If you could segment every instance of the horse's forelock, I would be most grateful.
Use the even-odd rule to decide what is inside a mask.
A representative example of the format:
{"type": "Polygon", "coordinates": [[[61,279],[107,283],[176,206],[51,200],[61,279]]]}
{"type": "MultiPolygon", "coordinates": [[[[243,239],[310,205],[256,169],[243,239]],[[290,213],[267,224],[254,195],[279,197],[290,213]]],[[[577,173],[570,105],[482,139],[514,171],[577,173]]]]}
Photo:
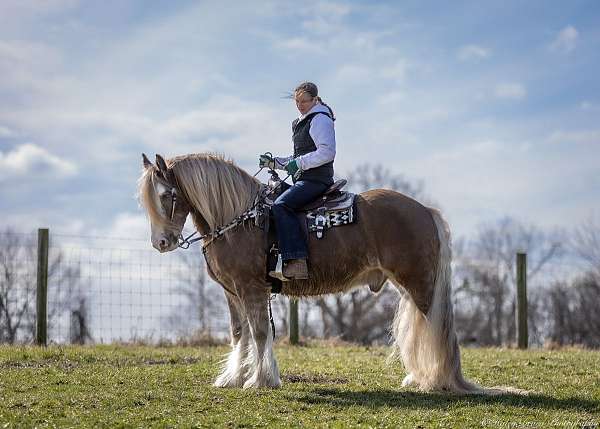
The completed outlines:
{"type": "Polygon", "coordinates": [[[156,190],[155,183],[159,180],[156,176],[159,171],[154,168],[145,168],[138,182],[138,198],[140,203],[145,209],[152,224],[159,226],[167,226],[170,222],[163,214],[160,207],[160,200],[156,190]]]}

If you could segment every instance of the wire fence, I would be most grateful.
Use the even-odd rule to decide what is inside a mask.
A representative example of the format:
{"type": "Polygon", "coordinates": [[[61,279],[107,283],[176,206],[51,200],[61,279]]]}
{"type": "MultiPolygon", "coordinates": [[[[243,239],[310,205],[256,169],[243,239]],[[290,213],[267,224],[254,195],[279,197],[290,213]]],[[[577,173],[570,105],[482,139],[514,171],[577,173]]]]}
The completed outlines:
{"type": "MultiPolygon", "coordinates": [[[[47,310],[48,314],[48,343],[82,342],[108,343],[118,341],[140,341],[147,342],[174,341],[182,337],[188,337],[199,331],[218,338],[227,336],[229,324],[223,294],[219,286],[206,278],[201,253],[196,250],[184,255],[175,253],[162,255],[150,248],[146,241],[56,234],[50,234],[47,310]]],[[[3,342],[27,342],[35,338],[35,305],[37,258],[37,236],[33,234],[3,233],[1,237],[0,259],[5,277],[0,292],[0,305],[2,312],[0,331],[5,333],[3,342]]]]}
{"type": "MultiPolygon", "coordinates": [[[[152,248],[148,240],[50,233],[47,305],[49,343],[177,342],[197,336],[225,340],[229,335],[229,313],[221,286],[213,282],[206,274],[203,257],[199,247],[161,254],[152,248]]],[[[2,232],[0,238],[0,343],[34,342],[36,325],[37,234],[2,232]]],[[[536,274],[533,287],[542,287],[557,281],[569,281],[582,271],[573,260],[548,263],[541,272],[536,274]]],[[[314,300],[302,302],[301,330],[307,335],[315,335],[321,331],[320,308],[314,300]]],[[[278,337],[287,336],[288,299],[280,296],[272,302],[278,337]]],[[[453,265],[485,267],[490,261],[465,260],[458,258],[453,265]]]]}

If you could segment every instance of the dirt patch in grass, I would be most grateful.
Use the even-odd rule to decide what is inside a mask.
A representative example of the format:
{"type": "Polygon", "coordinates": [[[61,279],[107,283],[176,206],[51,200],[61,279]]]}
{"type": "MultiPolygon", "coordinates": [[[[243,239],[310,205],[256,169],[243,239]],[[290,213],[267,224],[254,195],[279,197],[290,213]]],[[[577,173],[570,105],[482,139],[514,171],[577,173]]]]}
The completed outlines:
{"type": "Polygon", "coordinates": [[[185,357],[181,358],[177,358],[155,359],[148,359],[143,361],[143,364],[148,365],[189,365],[198,363],[200,360],[199,358],[191,357],[185,357]]]}
{"type": "Polygon", "coordinates": [[[285,381],[291,383],[297,383],[320,384],[348,384],[348,379],[340,377],[332,377],[324,375],[318,374],[284,374],[282,378],[285,381]]]}

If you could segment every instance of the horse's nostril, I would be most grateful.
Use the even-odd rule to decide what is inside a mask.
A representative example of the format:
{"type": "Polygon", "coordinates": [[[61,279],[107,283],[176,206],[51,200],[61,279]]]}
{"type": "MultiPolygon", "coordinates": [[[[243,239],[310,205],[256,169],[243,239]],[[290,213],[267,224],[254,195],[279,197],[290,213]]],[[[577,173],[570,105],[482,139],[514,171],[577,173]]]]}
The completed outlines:
{"type": "Polygon", "coordinates": [[[163,248],[167,247],[167,243],[166,239],[162,239],[159,241],[159,245],[162,249],[163,248]]]}

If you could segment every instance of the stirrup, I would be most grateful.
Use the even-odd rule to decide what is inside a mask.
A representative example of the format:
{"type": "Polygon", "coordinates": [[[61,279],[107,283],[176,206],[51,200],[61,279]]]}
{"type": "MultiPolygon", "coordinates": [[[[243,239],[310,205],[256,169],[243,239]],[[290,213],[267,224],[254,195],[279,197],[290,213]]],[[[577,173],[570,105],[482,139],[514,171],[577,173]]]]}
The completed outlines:
{"type": "Polygon", "coordinates": [[[283,264],[281,254],[278,255],[277,263],[275,269],[275,270],[269,272],[269,276],[275,278],[276,278],[283,282],[288,282],[291,280],[290,279],[284,276],[282,272],[283,264]]]}

